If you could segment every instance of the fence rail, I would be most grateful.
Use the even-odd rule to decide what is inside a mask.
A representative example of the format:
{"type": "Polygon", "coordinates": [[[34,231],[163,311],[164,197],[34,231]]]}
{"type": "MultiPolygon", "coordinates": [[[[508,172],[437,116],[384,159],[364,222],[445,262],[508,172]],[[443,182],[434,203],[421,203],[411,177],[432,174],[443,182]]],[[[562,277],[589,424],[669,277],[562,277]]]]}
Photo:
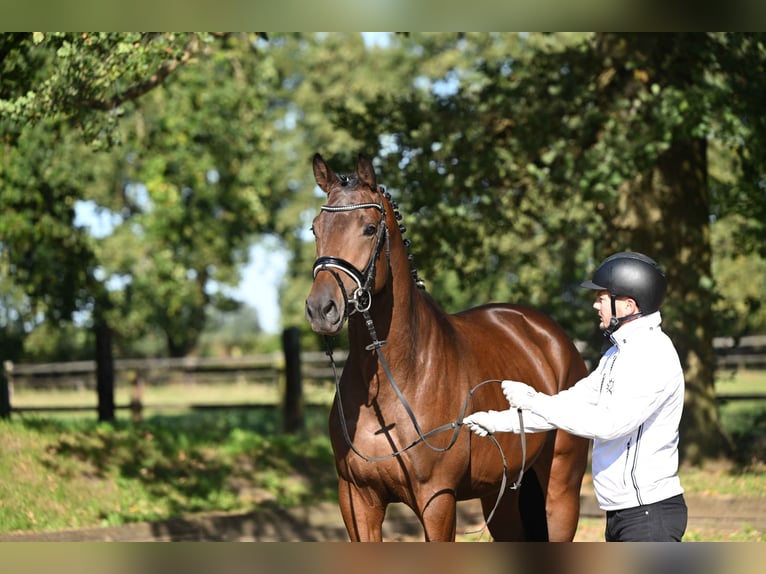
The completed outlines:
{"type": "MultiPolygon", "coordinates": [[[[212,384],[244,379],[249,382],[278,384],[285,379],[288,365],[285,353],[273,353],[239,357],[217,358],[198,357],[168,358],[119,359],[114,361],[115,380],[118,385],[135,384],[137,380],[146,385],[158,385],[181,382],[188,384],[212,384]]],[[[13,388],[56,389],[96,389],[96,362],[83,361],[31,364],[14,364],[6,361],[3,367],[8,386],[0,391],[9,395],[7,409],[13,410],[10,400],[13,388]]],[[[716,338],[714,342],[717,369],[721,370],[766,368],[766,335],[742,337],[738,342],[731,338],[716,338]]],[[[298,356],[300,377],[302,381],[332,381],[333,373],[327,354],[320,351],[301,351],[298,356]]],[[[738,400],[764,400],[766,395],[752,394],[723,394],[718,397],[719,402],[738,400]]],[[[93,410],[93,407],[62,406],[58,407],[30,407],[22,410],[51,411],[93,410]]],[[[345,363],[347,352],[338,349],[333,355],[339,373],[345,363]]],[[[129,408],[128,404],[115,408],[129,408]]],[[[221,405],[210,405],[217,408],[221,405]]]]}
{"type": "MultiPolygon", "coordinates": [[[[98,382],[98,371],[96,361],[75,361],[59,363],[16,364],[6,361],[0,374],[0,418],[7,418],[14,412],[92,411],[94,406],[32,406],[12,407],[13,390],[32,389],[47,389],[94,390],[98,397],[99,420],[111,420],[118,409],[131,409],[134,419],[140,419],[144,406],[163,409],[163,405],[144,405],[143,390],[147,386],[177,383],[189,384],[209,384],[239,382],[272,384],[282,392],[281,400],[285,427],[291,431],[303,426],[303,383],[310,381],[332,381],[333,371],[326,353],[300,350],[298,329],[287,329],[283,334],[283,352],[231,358],[202,358],[198,357],[131,359],[118,359],[113,362],[113,376],[109,377],[108,388],[98,382]],[[126,385],[132,386],[130,404],[117,405],[114,400],[114,388],[126,385]]],[[[260,404],[200,405],[186,405],[193,409],[245,407],[264,407],[260,404]]],[[[332,355],[338,370],[344,366],[347,353],[339,350],[332,355]]]]}
{"type": "Polygon", "coordinates": [[[720,369],[743,368],[761,369],[766,368],[766,335],[744,336],[738,341],[730,337],[715,338],[713,344],[716,357],[716,367],[720,369]]]}
{"type": "MultiPolygon", "coordinates": [[[[239,357],[207,358],[191,357],[171,358],[118,359],[114,361],[115,375],[119,384],[131,383],[137,377],[141,377],[145,384],[158,385],[176,382],[191,383],[211,383],[229,381],[234,377],[244,377],[253,382],[279,382],[285,371],[285,359],[283,353],[272,353],[239,357]]],[[[81,361],[28,364],[24,363],[16,364],[6,361],[4,365],[6,378],[12,386],[39,389],[93,389],[96,384],[96,363],[92,360],[81,361]]],[[[327,355],[323,352],[304,351],[299,354],[303,380],[317,381],[332,378],[332,370],[327,355]]],[[[343,368],[347,352],[339,350],[333,353],[334,360],[339,369],[343,368]]]]}

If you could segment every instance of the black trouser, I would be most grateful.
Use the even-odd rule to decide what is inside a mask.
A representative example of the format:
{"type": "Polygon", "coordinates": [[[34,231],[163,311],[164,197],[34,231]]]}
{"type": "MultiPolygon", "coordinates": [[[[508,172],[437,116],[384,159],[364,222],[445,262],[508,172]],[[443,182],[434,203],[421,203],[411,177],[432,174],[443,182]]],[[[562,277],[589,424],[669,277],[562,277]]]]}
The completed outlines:
{"type": "Polygon", "coordinates": [[[683,495],[679,495],[654,503],[631,508],[612,511],[607,511],[605,536],[606,542],[637,542],[641,541],[654,542],[680,542],[686,530],[688,515],[687,507],[683,495]]]}

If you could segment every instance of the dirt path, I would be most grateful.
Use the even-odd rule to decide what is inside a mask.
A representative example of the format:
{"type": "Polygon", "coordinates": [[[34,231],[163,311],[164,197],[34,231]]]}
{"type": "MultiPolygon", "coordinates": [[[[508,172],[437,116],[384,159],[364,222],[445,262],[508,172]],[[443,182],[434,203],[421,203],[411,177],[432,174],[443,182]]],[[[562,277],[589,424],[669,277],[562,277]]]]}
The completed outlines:
{"type": "MultiPolygon", "coordinates": [[[[324,503],[315,506],[290,509],[274,508],[263,508],[244,514],[218,514],[212,513],[149,523],[139,523],[113,527],[76,529],[50,532],[23,532],[0,535],[0,541],[200,541],[232,541],[287,542],[296,541],[313,542],[344,541],[348,539],[337,505],[330,503],[324,503]]],[[[689,511],[689,530],[722,532],[754,529],[762,532],[766,531],[766,498],[749,499],[703,496],[687,496],[689,511]]],[[[399,504],[389,507],[384,525],[384,539],[388,541],[422,541],[422,532],[419,524],[409,509],[399,504]]],[[[458,504],[458,525],[459,541],[486,541],[490,539],[487,532],[479,533],[484,524],[477,500],[458,504]]],[[[598,508],[592,496],[584,495],[582,499],[581,524],[574,541],[603,541],[603,514],[598,508]]]]}

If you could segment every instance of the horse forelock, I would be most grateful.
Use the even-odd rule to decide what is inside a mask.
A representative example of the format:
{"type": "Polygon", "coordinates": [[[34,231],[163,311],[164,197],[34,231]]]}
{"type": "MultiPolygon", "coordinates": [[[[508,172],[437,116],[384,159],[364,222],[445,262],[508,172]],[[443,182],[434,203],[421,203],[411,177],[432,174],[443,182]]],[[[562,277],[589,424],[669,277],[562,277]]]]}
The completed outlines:
{"type": "Polygon", "coordinates": [[[345,204],[353,204],[365,201],[380,203],[379,192],[371,189],[366,185],[360,181],[356,174],[338,174],[338,182],[332,188],[328,194],[328,205],[335,206],[341,206],[345,204]],[[365,194],[369,194],[368,198],[365,194]]]}
{"type": "Polygon", "coordinates": [[[357,184],[357,180],[356,176],[352,175],[344,174],[340,174],[338,177],[340,182],[340,186],[345,188],[346,187],[355,187],[357,184]]]}

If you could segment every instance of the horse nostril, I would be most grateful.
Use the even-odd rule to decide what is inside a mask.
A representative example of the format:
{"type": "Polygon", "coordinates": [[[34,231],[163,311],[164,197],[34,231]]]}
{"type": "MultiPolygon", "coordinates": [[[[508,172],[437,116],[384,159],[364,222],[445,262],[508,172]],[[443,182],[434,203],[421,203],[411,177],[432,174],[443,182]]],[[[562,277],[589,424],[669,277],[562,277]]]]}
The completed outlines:
{"type": "Polygon", "coordinates": [[[323,307],[322,312],[323,317],[328,318],[332,316],[336,315],[336,306],[334,301],[331,300],[323,307]]]}
{"type": "Polygon", "coordinates": [[[305,306],[305,311],[306,317],[312,324],[316,321],[323,322],[335,323],[340,316],[340,313],[336,302],[331,298],[325,298],[317,299],[307,298],[305,306]]]}

